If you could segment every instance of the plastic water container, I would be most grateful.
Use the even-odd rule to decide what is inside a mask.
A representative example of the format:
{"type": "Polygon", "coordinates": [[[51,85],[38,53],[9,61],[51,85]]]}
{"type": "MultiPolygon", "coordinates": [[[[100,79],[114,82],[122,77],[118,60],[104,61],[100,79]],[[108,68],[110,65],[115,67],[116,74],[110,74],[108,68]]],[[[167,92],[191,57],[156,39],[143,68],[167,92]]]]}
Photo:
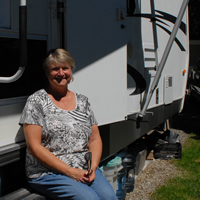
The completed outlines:
{"type": "Polygon", "coordinates": [[[104,173],[103,166],[102,166],[99,168],[102,172],[102,175],[104,173]]]}
{"type": "Polygon", "coordinates": [[[126,180],[127,168],[125,163],[122,163],[119,171],[118,172],[118,177],[117,184],[116,195],[118,199],[119,200],[124,200],[126,197],[126,180]]]}
{"type": "Polygon", "coordinates": [[[126,165],[127,169],[126,180],[126,192],[132,192],[134,188],[135,180],[135,166],[136,160],[134,156],[130,154],[128,154],[123,160],[123,161],[126,165]]]}
{"type": "Polygon", "coordinates": [[[120,151],[118,154],[117,152],[117,156],[121,157],[122,161],[123,161],[123,160],[128,154],[126,150],[124,150],[120,151]]]}
{"type": "Polygon", "coordinates": [[[120,169],[122,161],[120,157],[116,156],[116,157],[108,162],[107,163],[104,167],[103,165],[103,174],[110,183],[113,188],[116,194],[117,184],[118,174],[118,170],[120,169]]]}

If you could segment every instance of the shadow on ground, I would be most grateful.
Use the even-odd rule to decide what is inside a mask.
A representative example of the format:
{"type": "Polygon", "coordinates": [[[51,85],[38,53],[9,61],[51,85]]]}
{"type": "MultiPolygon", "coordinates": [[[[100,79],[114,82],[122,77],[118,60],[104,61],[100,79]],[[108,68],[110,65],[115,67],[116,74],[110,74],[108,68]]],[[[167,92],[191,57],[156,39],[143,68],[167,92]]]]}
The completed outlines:
{"type": "Polygon", "coordinates": [[[189,97],[190,96],[186,96],[183,110],[182,111],[182,112],[174,116],[170,119],[170,124],[171,128],[182,130],[186,133],[191,134],[189,133],[194,133],[198,135],[200,135],[200,102],[194,99],[190,100],[189,97]]]}

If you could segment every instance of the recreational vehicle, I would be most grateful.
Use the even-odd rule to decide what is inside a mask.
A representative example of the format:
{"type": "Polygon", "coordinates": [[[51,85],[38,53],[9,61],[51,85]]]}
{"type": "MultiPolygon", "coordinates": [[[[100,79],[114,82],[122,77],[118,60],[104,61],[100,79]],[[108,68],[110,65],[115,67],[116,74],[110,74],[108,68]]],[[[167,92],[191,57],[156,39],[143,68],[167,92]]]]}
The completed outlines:
{"type": "Polygon", "coordinates": [[[188,74],[189,56],[188,0],[100,0],[85,1],[81,0],[0,0],[0,7],[0,118],[0,197],[25,186],[20,174],[24,173],[24,150],[26,146],[22,129],[18,124],[21,113],[28,96],[45,85],[45,76],[41,66],[47,51],[54,48],[63,48],[70,52],[76,63],[76,67],[73,73],[74,80],[70,85],[70,89],[85,95],[89,98],[97,120],[103,142],[103,151],[102,160],[114,154],[143,136],[153,129],[181,111],[183,107],[188,74]]]}

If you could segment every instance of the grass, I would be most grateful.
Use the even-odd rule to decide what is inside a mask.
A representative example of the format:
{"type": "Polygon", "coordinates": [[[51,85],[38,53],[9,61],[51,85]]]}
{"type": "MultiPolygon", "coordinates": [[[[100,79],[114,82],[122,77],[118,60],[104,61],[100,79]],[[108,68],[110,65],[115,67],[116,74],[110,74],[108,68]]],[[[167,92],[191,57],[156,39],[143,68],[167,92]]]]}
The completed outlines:
{"type": "Polygon", "coordinates": [[[180,168],[181,173],[177,175],[173,178],[168,180],[166,184],[157,188],[155,192],[152,194],[151,199],[154,200],[196,200],[200,199],[200,137],[194,134],[190,134],[190,136],[186,143],[183,147],[182,152],[182,158],[179,160],[175,160],[173,161],[174,165],[178,167],[179,170],[180,168]]]}

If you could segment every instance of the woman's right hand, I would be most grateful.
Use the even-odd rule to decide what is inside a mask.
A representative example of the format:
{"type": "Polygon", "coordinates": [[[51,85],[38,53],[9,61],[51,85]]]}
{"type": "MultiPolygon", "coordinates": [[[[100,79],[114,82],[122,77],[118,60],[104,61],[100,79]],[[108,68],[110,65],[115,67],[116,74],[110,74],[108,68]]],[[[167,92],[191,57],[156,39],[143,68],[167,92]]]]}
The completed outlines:
{"type": "Polygon", "coordinates": [[[87,183],[89,180],[88,171],[81,169],[76,168],[72,168],[71,167],[70,172],[68,176],[72,178],[74,180],[78,182],[87,183]]]}

